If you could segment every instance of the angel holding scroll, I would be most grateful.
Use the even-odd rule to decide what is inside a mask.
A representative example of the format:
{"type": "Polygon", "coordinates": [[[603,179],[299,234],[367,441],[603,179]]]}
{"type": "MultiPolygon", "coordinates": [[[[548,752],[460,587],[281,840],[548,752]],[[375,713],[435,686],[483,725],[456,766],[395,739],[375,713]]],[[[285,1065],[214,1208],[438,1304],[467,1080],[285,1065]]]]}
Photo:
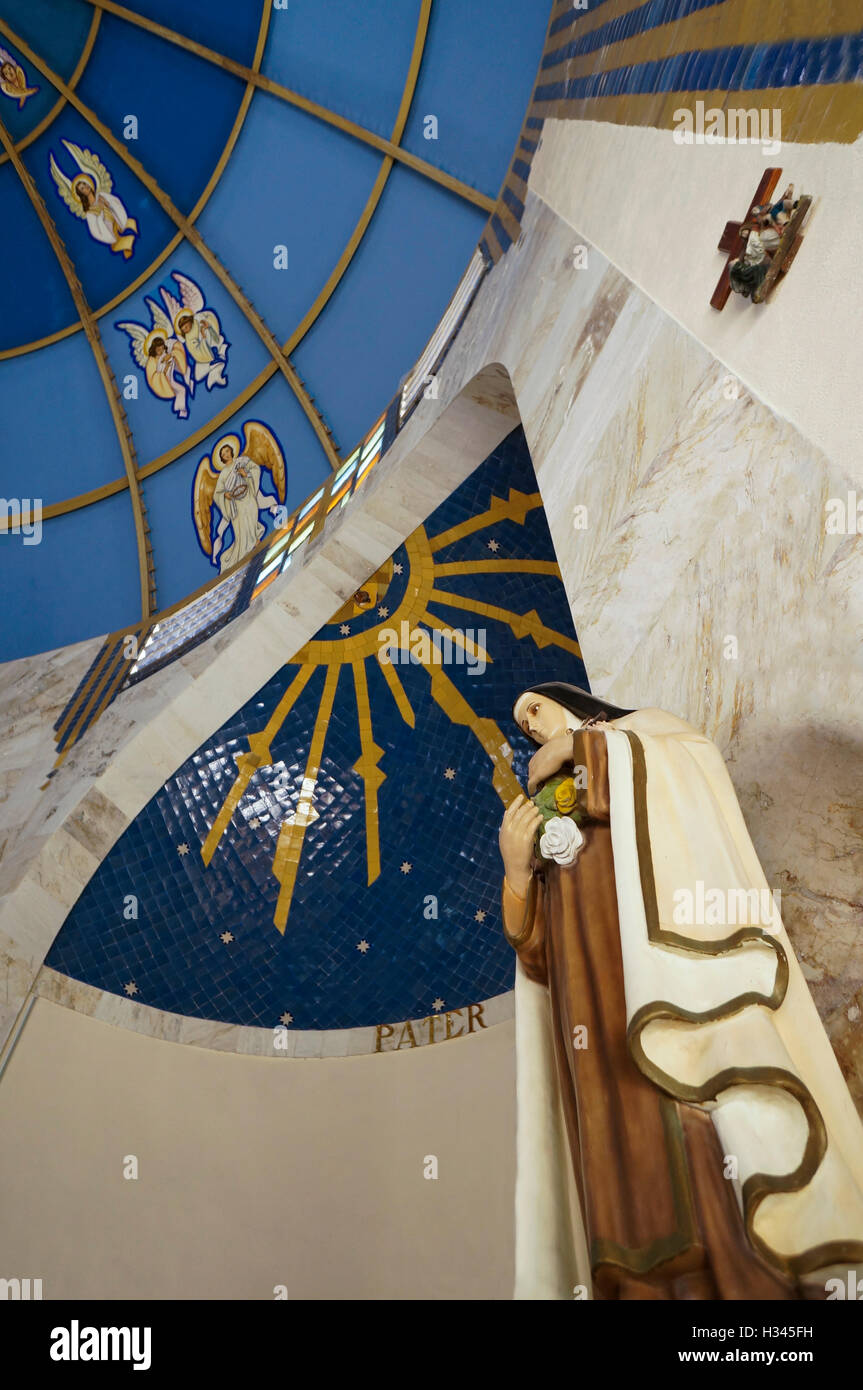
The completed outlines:
{"type": "Polygon", "coordinates": [[[229,434],[220,438],[211,455],[206,455],[200,460],[193,485],[193,513],[200,546],[223,575],[252,551],[266,531],[259,515],[263,510],[275,515],[286,496],[286,469],[284,457],[278,441],[265,424],[251,420],[244,423],[244,441],[242,449],[237,435],[229,434]],[[276,496],[262,491],[261,472],[268,472],[276,490],[276,496]],[[213,536],[213,510],[221,513],[213,536]],[[224,547],[225,535],[230,528],[232,535],[231,545],[224,547]]]}

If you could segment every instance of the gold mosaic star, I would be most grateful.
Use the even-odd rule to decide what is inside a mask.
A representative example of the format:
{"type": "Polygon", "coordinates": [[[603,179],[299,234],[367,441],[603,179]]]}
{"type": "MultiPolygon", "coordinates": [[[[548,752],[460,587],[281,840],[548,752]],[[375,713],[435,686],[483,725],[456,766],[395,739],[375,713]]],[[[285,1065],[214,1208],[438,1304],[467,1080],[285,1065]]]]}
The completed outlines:
{"type": "Polygon", "coordinates": [[[487,915],[484,910],[478,910],[474,916],[474,920],[479,923],[483,923],[487,915]]]}
{"type": "Polygon", "coordinates": [[[393,573],[396,575],[401,575],[403,571],[403,567],[401,563],[393,563],[393,573]]]}
{"type": "Polygon", "coordinates": [[[381,618],[385,618],[389,616],[389,608],[385,605],[381,605],[378,609],[378,614],[381,618]]]}
{"type": "Polygon", "coordinates": [[[437,1012],[441,1010],[444,1006],[445,1001],[439,997],[433,1001],[433,1009],[437,1012]]]}
{"type": "Polygon", "coordinates": [[[444,775],[447,780],[452,781],[455,777],[456,773],[454,768],[448,767],[445,771],[444,775]]]}
{"type": "Polygon", "coordinates": [[[496,552],[500,548],[498,542],[494,539],[490,539],[488,542],[488,547],[492,552],[496,552]]]}
{"type": "Polygon", "coordinates": [[[131,998],[139,992],[137,985],[134,981],[129,981],[124,987],[125,993],[131,998]]]}
{"type": "Polygon", "coordinates": [[[350,624],[344,623],[340,625],[340,631],[341,635],[345,636],[349,636],[351,631],[350,624]]]}
{"type": "Polygon", "coordinates": [[[179,855],[183,856],[187,855],[190,851],[188,843],[183,842],[177,847],[179,855]]]}
{"type": "Polygon", "coordinates": [[[364,954],[369,950],[369,943],[363,939],[357,945],[357,950],[364,954]]]}
{"type": "Polygon", "coordinates": [[[412,868],[412,863],[405,861],[400,865],[402,874],[407,874],[411,872],[412,868]]]}
{"type": "Polygon", "coordinates": [[[284,1012],[280,1017],[280,1021],[285,1027],[293,1023],[293,1016],[288,1012],[284,1012]]]}
{"type": "Polygon", "coordinates": [[[220,939],[224,944],[229,944],[233,942],[234,938],[231,932],[227,931],[221,934],[220,939]]]}

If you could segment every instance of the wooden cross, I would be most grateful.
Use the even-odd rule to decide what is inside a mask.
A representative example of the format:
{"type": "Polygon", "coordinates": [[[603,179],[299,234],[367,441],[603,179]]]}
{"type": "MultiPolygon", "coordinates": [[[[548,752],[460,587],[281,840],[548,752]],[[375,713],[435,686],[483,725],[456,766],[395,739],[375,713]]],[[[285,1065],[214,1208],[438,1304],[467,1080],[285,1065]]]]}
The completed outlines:
{"type": "Polygon", "coordinates": [[[741,235],[741,226],[751,223],[754,208],[769,201],[775,191],[782,173],[782,168],[767,168],[761,180],[743,222],[727,222],[718,249],[727,255],[727,260],[710,301],[711,307],[719,311],[723,310],[731,292],[729,263],[743,254],[746,247],[746,238],[741,235]]]}

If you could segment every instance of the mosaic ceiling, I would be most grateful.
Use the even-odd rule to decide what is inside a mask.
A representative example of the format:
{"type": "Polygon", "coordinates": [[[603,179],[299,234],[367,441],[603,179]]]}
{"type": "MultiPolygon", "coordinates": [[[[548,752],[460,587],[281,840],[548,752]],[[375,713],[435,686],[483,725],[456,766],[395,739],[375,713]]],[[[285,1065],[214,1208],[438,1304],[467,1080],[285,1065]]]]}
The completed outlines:
{"type": "Polygon", "coordinates": [[[548,678],[588,684],[524,436],[519,429],[416,531],[316,636],[179,769],[117,842],[74,907],[46,960],[56,971],[163,1010],[235,1024],[313,1029],[356,1027],[427,1015],[491,997],[512,988],[514,958],[500,931],[497,833],[505,795],[524,777],[532,748],[511,720],[512,699],[523,689],[548,678]]]}
{"type": "Polygon", "coordinates": [[[119,629],[185,598],[236,560],[253,536],[218,533],[239,488],[224,482],[243,450],[261,489],[260,524],[271,530],[277,505],[295,508],[347,457],[387,406],[438,323],[483,232],[515,148],[542,52],[549,0],[248,0],[143,0],[124,8],[106,0],[0,0],[0,277],[0,400],[5,444],[2,493],[25,528],[38,498],[42,532],[1,538],[0,582],[17,597],[3,618],[1,660],[119,629]]]}

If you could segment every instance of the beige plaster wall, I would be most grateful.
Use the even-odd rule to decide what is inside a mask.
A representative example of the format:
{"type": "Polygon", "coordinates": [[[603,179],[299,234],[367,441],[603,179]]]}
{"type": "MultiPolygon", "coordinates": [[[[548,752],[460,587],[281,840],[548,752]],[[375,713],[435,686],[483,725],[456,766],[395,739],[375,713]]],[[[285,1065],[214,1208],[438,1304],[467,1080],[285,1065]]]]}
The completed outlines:
{"type": "Polygon", "coordinates": [[[0,1203],[2,1230],[0,1277],[42,1278],[44,1299],[273,1299],[275,1285],[286,1285],[289,1299],[366,1300],[509,1299],[512,1293],[515,1112],[512,1021],[460,1039],[394,1054],[314,1061],[233,1056],[148,1038],[38,999],[0,1082],[0,1203]],[[432,1154],[438,1159],[438,1179],[424,1179],[424,1160],[432,1154]],[[127,1155],[138,1157],[138,1180],[123,1178],[127,1155]]]}
{"type": "MultiPolygon", "coordinates": [[[[680,145],[672,131],[591,121],[548,120],[533,164],[530,187],[617,267],[775,410],[859,482],[863,481],[863,347],[859,327],[863,304],[863,288],[853,270],[863,254],[863,223],[856,212],[863,204],[863,137],[854,144],[782,142],[778,152],[743,143],[680,145]],[[797,192],[814,195],[803,244],[788,275],[764,306],[753,306],[734,294],[721,313],[708,303],[725,260],[716,247],[727,220],[742,220],[766,167],[782,167],[779,193],[792,181],[797,192]]],[[[680,105],[693,110],[693,98],[681,95],[680,105]]]]}

